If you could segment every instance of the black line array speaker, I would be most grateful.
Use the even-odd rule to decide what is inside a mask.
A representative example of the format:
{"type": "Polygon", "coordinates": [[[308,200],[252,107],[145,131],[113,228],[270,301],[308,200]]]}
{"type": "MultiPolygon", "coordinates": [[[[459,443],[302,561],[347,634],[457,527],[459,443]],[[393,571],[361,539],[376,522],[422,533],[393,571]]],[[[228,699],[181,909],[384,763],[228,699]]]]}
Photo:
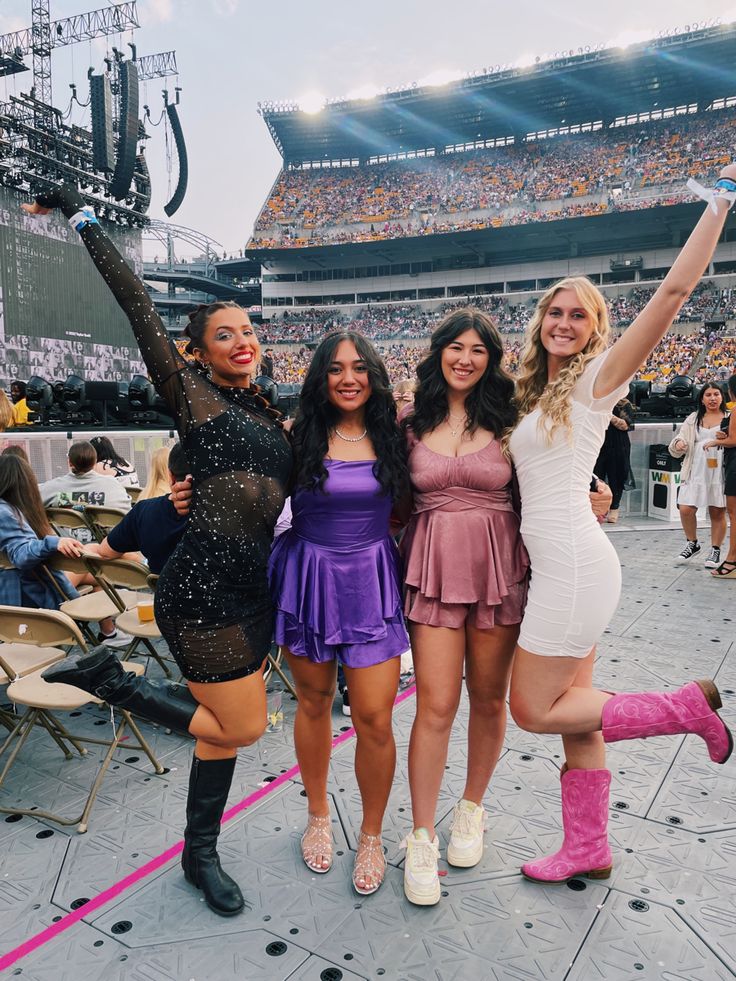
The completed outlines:
{"type": "Polygon", "coordinates": [[[134,174],[139,126],[139,83],[137,67],[133,61],[124,61],[120,64],[119,79],[121,95],[120,127],[115,168],[110,186],[110,193],[117,200],[121,200],[128,194],[134,174]]]}
{"type": "Polygon", "coordinates": [[[96,171],[109,173],[113,171],[115,158],[113,136],[112,109],[112,97],[109,79],[106,74],[92,74],[90,78],[90,89],[92,132],[93,166],[96,171]]]}
{"type": "Polygon", "coordinates": [[[178,210],[185,196],[188,180],[188,163],[186,147],[182,129],[177,110],[175,104],[168,104],[166,109],[174,138],[177,151],[179,166],[179,174],[177,186],[170,200],[164,207],[165,214],[170,217],[178,210]]]}
{"type": "Polygon", "coordinates": [[[146,159],[144,153],[142,152],[137,155],[135,174],[135,183],[137,192],[142,196],[136,206],[137,210],[144,214],[148,211],[151,199],[151,181],[146,159]]]}

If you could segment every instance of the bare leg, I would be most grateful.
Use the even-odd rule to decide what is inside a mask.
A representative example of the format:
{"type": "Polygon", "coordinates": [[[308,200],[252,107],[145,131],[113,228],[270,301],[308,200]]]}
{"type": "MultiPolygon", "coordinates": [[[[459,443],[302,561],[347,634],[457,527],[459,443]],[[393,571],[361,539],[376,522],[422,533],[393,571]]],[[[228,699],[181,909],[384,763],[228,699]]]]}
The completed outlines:
{"type": "MultiPolygon", "coordinates": [[[[377,665],[363,668],[344,668],[351,702],[351,717],[357,733],[355,760],[355,770],[363,807],[362,831],[367,835],[381,836],[383,819],[395,772],[396,750],[392,727],[392,711],[398,688],[400,675],[400,658],[396,657],[377,665]]],[[[370,889],[374,882],[373,876],[366,872],[357,882],[360,888],[370,889]]]]}
{"type": "MultiPolygon", "coordinates": [[[[296,655],[283,648],[296,688],[298,701],[294,725],[294,737],[295,749],[307,798],[309,816],[326,818],[330,813],[327,792],[327,781],[332,742],[332,727],[331,714],[336,685],[337,667],[335,661],[320,664],[311,662],[305,657],[296,655]]],[[[331,863],[331,856],[310,851],[308,840],[305,836],[304,846],[306,863],[317,870],[328,869],[331,863]]]]}
{"type": "Polygon", "coordinates": [[[726,524],[726,509],[717,507],[709,507],[709,512],[711,523],[711,546],[720,548],[723,544],[725,540],[727,527],[726,524]]]}
{"type": "Polygon", "coordinates": [[[613,695],[587,686],[575,686],[575,679],[581,668],[581,659],[570,657],[551,657],[536,655],[517,646],[512,673],[510,707],[516,723],[528,731],[540,733],[555,733],[563,735],[577,735],[600,731],[602,726],[601,713],[604,705],[613,695]]]}
{"type": "MultiPolygon", "coordinates": [[[[603,769],[606,764],[605,744],[601,732],[592,732],[583,734],[571,734],[562,736],[565,760],[569,769],[603,769]]],[[[595,656],[595,647],[581,663],[573,683],[575,687],[584,688],[592,688],[592,678],[595,656]]]]}
{"type": "Polygon", "coordinates": [[[327,780],[332,741],[332,728],[331,713],[336,684],[336,661],[318,664],[284,650],[297,692],[297,707],[294,725],[294,738],[296,754],[307,796],[310,814],[321,816],[329,814],[327,795],[327,780]]]}
{"type": "Polygon", "coordinates": [[[688,541],[697,541],[697,508],[687,505],[680,505],[679,510],[681,523],[688,541]]]}
{"type": "Polygon", "coordinates": [[[444,773],[450,733],[460,700],[465,644],[465,630],[431,626],[411,623],[410,628],[417,687],[416,715],[412,729],[409,748],[409,775],[414,827],[427,829],[433,838],[436,806],[444,773]]]}
{"type": "Polygon", "coordinates": [[[200,704],[195,713],[188,731],[196,738],[195,755],[202,760],[223,759],[235,756],[237,747],[250,745],[257,741],[264,732],[266,721],[266,707],[265,688],[261,672],[257,671],[243,678],[230,681],[214,683],[202,683],[188,682],[191,693],[200,704]]]}
{"type": "Polygon", "coordinates": [[[736,562],[736,496],[728,496],[726,499],[730,528],[729,550],[725,561],[732,562],[736,562]]]}
{"type": "Polygon", "coordinates": [[[506,726],[506,697],[509,685],[514,650],[519,631],[519,626],[498,626],[491,630],[482,630],[466,625],[466,640],[465,675],[470,704],[468,731],[468,750],[467,775],[463,798],[480,805],[485,794],[502,749],[506,726]]]}

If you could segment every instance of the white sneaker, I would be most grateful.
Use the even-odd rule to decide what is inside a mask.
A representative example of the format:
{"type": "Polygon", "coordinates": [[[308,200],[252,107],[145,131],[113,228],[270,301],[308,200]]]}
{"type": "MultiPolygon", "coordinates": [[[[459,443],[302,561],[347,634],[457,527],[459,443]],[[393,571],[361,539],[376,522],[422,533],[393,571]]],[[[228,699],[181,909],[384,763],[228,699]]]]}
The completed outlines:
{"type": "Polygon", "coordinates": [[[430,839],[427,829],[421,828],[411,832],[401,844],[407,849],[404,870],[404,891],[407,899],[417,905],[427,906],[438,904],[441,893],[438,872],[439,844],[438,838],[430,839]]]}
{"type": "Polygon", "coordinates": [[[449,864],[458,867],[471,867],[476,865],[482,857],[484,845],[485,813],[483,807],[464,799],[455,805],[452,823],[450,829],[451,835],[447,850],[447,860],[449,864]]]}
{"type": "Polygon", "coordinates": [[[716,546],[711,546],[709,554],[704,563],[705,568],[715,569],[720,565],[721,559],[721,548],[716,546]]]}
{"type": "Polygon", "coordinates": [[[133,640],[132,636],[126,633],[120,629],[116,629],[111,635],[106,635],[101,632],[98,633],[98,643],[114,648],[126,648],[133,640]]]}

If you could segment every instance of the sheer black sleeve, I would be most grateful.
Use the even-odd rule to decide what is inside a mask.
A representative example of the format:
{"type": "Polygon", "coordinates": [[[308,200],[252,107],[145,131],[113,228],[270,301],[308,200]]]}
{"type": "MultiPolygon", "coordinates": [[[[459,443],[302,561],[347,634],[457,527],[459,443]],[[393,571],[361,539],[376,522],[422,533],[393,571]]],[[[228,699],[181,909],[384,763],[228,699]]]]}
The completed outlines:
{"type": "MultiPolygon", "coordinates": [[[[98,224],[88,222],[81,229],[80,236],[89,254],[129,321],[144,360],[156,388],[175,415],[182,437],[189,428],[215,417],[225,410],[228,404],[211,384],[185,361],[176,349],[157,313],[147,290],[98,224]]],[[[59,208],[69,220],[84,207],[84,201],[75,187],[63,186],[36,196],[38,204],[46,208],[59,208]]]]}

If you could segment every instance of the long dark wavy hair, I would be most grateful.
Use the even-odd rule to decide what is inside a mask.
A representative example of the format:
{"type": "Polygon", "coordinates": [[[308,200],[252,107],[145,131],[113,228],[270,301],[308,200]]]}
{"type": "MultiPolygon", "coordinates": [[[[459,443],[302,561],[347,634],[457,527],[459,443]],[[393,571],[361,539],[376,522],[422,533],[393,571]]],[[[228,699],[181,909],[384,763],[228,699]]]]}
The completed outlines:
{"type": "Polygon", "coordinates": [[[723,391],[722,385],[713,379],[705,381],[700,390],[697,397],[697,409],[696,428],[700,429],[706,410],[703,398],[705,392],[709,389],[714,389],[720,392],[721,396],[720,411],[727,414],[726,401],[723,391]]]}
{"type": "Polygon", "coordinates": [[[23,516],[38,537],[42,538],[53,533],[42,500],[37,479],[28,462],[19,456],[11,454],[3,454],[0,458],[0,498],[16,510],[18,514],[23,516]]]}
{"type": "Polygon", "coordinates": [[[320,343],[315,351],[300,393],[299,406],[291,433],[296,463],[296,484],[300,487],[323,490],[328,475],[324,462],[328,449],[330,431],[339,423],[340,414],[328,399],[328,373],[339,344],[345,340],[353,343],[360,358],[366,365],[372,393],[365,406],[365,426],[377,455],[373,472],[383,492],[397,502],[409,489],[406,444],[399,428],[387,371],[375,347],[361,334],[351,331],[329,333],[320,343]]]}
{"type": "Polygon", "coordinates": [[[442,371],[441,360],[443,350],[467,330],[475,329],[489,354],[488,365],[482,377],[466,397],[467,432],[472,433],[479,428],[491,431],[499,440],[517,421],[517,411],[514,395],[514,381],[502,366],[503,350],[500,335],[491,318],[481,310],[470,306],[453,311],[444,317],[431,335],[429,352],[417,368],[418,383],[416,388],[413,412],[404,417],[402,426],[410,427],[417,439],[437,428],[447,417],[449,409],[447,393],[448,387],[442,371]]]}

